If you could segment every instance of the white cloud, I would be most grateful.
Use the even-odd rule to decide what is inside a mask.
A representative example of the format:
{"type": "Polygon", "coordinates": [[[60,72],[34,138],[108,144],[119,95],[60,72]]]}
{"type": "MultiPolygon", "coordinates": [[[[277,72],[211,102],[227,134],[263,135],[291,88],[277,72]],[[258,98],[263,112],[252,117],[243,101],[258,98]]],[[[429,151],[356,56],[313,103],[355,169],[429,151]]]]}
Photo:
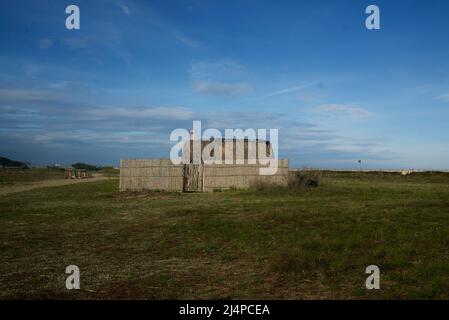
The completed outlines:
{"type": "Polygon", "coordinates": [[[444,91],[448,89],[445,86],[441,85],[431,84],[427,84],[429,85],[423,85],[416,87],[413,88],[417,93],[429,95],[429,94],[433,95],[433,99],[442,101],[447,102],[449,102],[449,92],[444,91]]]}
{"type": "Polygon", "coordinates": [[[119,6],[122,10],[125,15],[130,16],[131,14],[131,12],[128,6],[121,4],[119,4],[119,6]]]}
{"type": "Polygon", "coordinates": [[[194,84],[193,87],[196,92],[203,93],[223,95],[234,95],[252,92],[254,89],[252,85],[243,83],[236,84],[220,83],[204,81],[199,81],[194,84]]]}
{"type": "Polygon", "coordinates": [[[128,147],[132,145],[144,145],[148,148],[155,144],[169,144],[170,142],[168,138],[157,133],[149,131],[140,131],[136,132],[128,131],[118,131],[113,133],[109,132],[103,132],[88,130],[71,130],[67,131],[61,131],[43,132],[35,135],[33,138],[36,142],[48,145],[65,147],[72,142],[80,143],[78,142],[106,145],[110,145],[114,147],[120,146],[124,146],[128,147]]]}
{"type": "Polygon", "coordinates": [[[220,59],[216,60],[211,60],[193,63],[192,64],[189,70],[191,80],[194,91],[201,93],[220,95],[236,95],[251,92],[254,90],[254,86],[246,81],[245,73],[245,69],[243,66],[231,59],[220,59]]]}
{"type": "Polygon", "coordinates": [[[445,102],[449,102],[449,93],[447,93],[436,97],[437,100],[441,100],[445,102]]]}
{"type": "Polygon", "coordinates": [[[54,100],[56,97],[56,95],[50,92],[44,91],[33,90],[23,89],[14,89],[8,88],[10,89],[0,89],[0,96],[2,99],[13,100],[38,101],[36,100],[43,101],[54,100]]]}
{"type": "Polygon", "coordinates": [[[303,84],[293,87],[282,89],[268,94],[263,97],[269,97],[281,95],[290,93],[302,90],[311,86],[310,82],[309,84],[303,84]]]}
{"type": "Polygon", "coordinates": [[[189,120],[194,118],[194,113],[190,109],[182,107],[108,107],[110,108],[105,107],[103,108],[93,108],[86,111],[86,115],[93,117],[103,119],[109,119],[113,118],[122,119],[160,119],[183,120],[189,120]]]}
{"type": "Polygon", "coordinates": [[[344,104],[324,104],[315,108],[316,111],[333,115],[349,117],[355,119],[365,119],[370,117],[374,115],[374,114],[364,109],[344,104]]]}
{"type": "Polygon", "coordinates": [[[222,81],[225,79],[234,79],[240,77],[245,73],[245,69],[243,66],[231,59],[217,59],[219,60],[214,60],[198,62],[192,64],[189,70],[190,75],[192,79],[197,80],[207,80],[222,81]]]}

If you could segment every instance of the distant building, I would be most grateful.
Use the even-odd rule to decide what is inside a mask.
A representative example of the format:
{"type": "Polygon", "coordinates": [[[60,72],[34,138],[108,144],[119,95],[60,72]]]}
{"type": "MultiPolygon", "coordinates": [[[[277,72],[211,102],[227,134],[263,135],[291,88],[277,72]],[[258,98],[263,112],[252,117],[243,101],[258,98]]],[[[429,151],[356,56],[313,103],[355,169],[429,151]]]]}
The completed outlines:
{"type": "Polygon", "coordinates": [[[120,160],[120,191],[157,190],[181,191],[188,192],[197,191],[208,192],[220,189],[239,188],[246,188],[261,183],[287,186],[289,173],[288,160],[275,159],[270,142],[261,140],[227,140],[221,139],[217,141],[191,140],[184,145],[182,152],[182,164],[174,164],[168,159],[144,159],[140,160],[130,159],[120,160]],[[210,154],[213,158],[215,151],[223,163],[206,163],[202,159],[193,159],[193,153],[194,147],[194,143],[198,143],[195,148],[210,154]],[[277,171],[271,175],[260,175],[260,169],[268,167],[255,160],[266,157],[277,164],[277,171]],[[259,150],[265,150],[267,154],[259,156],[259,150]],[[225,163],[225,159],[231,160],[232,164],[225,163]],[[210,145],[215,143],[215,149],[210,145]]]}

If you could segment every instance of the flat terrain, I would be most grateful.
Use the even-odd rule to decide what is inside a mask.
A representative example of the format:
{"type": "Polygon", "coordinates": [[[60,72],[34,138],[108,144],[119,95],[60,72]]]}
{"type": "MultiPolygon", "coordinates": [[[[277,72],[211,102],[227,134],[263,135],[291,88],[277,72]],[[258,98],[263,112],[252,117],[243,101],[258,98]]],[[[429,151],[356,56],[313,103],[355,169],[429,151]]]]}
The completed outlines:
{"type": "Polygon", "coordinates": [[[449,175],[440,173],[418,173],[403,177],[396,173],[363,173],[323,172],[319,187],[308,190],[293,190],[277,189],[262,191],[251,190],[245,191],[232,190],[205,194],[186,194],[155,192],[119,194],[118,179],[42,188],[0,196],[0,298],[145,298],[214,298],[311,299],[358,298],[367,299],[390,298],[408,299],[412,298],[449,299],[449,175]],[[377,264],[381,270],[381,290],[365,290],[365,267],[371,264],[377,264]],[[65,267],[72,264],[79,266],[81,273],[81,290],[65,290],[65,267]]]}
{"type": "Polygon", "coordinates": [[[9,186],[4,187],[0,187],[0,195],[3,195],[13,193],[26,191],[38,188],[62,186],[69,185],[77,183],[90,182],[108,179],[108,177],[100,175],[96,175],[91,178],[87,179],[51,179],[42,181],[38,181],[24,184],[17,184],[9,186]]]}
{"type": "Polygon", "coordinates": [[[93,177],[86,179],[64,179],[64,169],[51,169],[43,168],[41,169],[0,169],[0,195],[26,191],[38,188],[47,187],[52,187],[68,185],[78,183],[89,182],[103,180],[113,177],[117,177],[117,172],[109,169],[100,171],[99,173],[93,173],[93,177]]]}
{"type": "Polygon", "coordinates": [[[18,185],[31,184],[35,182],[40,182],[48,180],[64,180],[64,169],[49,169],[45,168],[23,169],[6,169],[0,168],[0,188],[13,186],[18,185]]]}

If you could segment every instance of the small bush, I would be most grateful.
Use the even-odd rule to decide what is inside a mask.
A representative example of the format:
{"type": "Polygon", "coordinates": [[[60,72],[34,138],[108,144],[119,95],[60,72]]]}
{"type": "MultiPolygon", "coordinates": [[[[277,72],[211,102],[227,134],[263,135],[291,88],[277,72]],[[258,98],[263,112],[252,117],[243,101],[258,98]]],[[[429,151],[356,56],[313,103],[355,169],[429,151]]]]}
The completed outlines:
{"type": "Polygon", "coordinates": [[[252,184],[252,188],[256,189],[257,191],[264,192],[277,192],[294,191],[298,191],[305,190],[318,187],[321,182],[321,176],[319,172],[315,171],[308,171],[303,170],[299,171],[291,171],[288,178],[287,185],[281,185],[274,183],[268,182],[262,179],[257,180],[252,184]]]}
{"type": "Polygon", "coordinates": [[[288,187],[291,189],[306,189],[315,188],[319,186],[321,182],[321,176],[319,171],[308,171],[303,170],[299,171],[291,171],[289,175],[288,187]]]}

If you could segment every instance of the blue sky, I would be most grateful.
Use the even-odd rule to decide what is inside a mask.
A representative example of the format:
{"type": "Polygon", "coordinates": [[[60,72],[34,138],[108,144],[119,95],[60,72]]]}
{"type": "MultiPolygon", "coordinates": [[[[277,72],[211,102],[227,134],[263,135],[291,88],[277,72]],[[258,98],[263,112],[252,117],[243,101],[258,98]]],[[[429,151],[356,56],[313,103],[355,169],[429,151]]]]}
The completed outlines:
{"type": "Polygon", "coordinates": [[[0,155],[37,164],[85,162],[117,165],[120,158],[168,158],[171,145],[168,134],[176,128],[191,128],[193,120],[202,120],[204,128],[279,128],[280,157],[289,159],[293,167],[356,168],[358,158],[369,168],[449,169],[449,1],[382,1],[343,0],[337,1],[188,1],[113,1],[1,1],[0,10],[0,155]],[[81,30],[65,29],[65,7],[70,4],[78,5],[81,12],[81,30]],[[365,8],[370,4],[378,4],[381,14],[381,30],[365,29],[365,8]]]}

